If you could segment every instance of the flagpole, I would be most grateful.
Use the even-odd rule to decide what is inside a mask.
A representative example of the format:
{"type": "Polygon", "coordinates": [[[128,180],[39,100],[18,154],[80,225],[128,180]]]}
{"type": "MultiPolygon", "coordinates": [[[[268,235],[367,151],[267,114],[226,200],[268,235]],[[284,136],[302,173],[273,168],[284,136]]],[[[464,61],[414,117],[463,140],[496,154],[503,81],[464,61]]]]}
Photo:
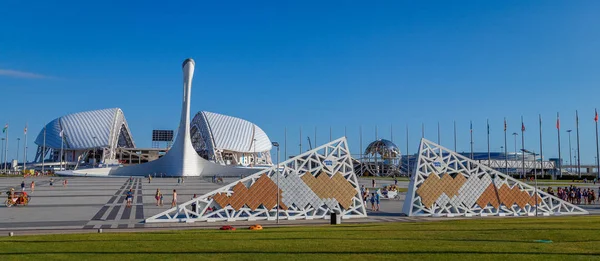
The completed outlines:
{"type": "Polygon", "coordinates": [[[330,140],[329,140],[331,143],[332,139],[332,128],[330,125],[329,136],[330,140]]]}
{"type": "MultiPolygon", "coordinates": [[[[361,168],[362,167],[362,155],[363,149],[362,144],[363,146],[362,137],[362,127],[363,126],[359,125],[359,160],[361,164],[361,168]]],[[[363,174],[361,169],[361,175],[363,174]]]]}
{"type": "Polygon", "coordinates": [[[424,123],[422,123],[422,138],[424,138],[424,123]]]}
{"type": "Polygon", "coordinates": [[[27,124],[26,124],[24,136],[24,150],[23,167],[23,173],[25,176],[26,169],[27,151],[27,124]]]}
{"type": "Polygon", "coordinates": [[[46,141],[46,126],[44,126],[43,140],[42,157],[42,175],[46,174],[45,173],[45,159],[46,141]]]}
{"type": "Polygon", "coordinates": [[[562,163],[561,150],[561,146],[560,129],[560,123],[559,114],[557,111],[557,127],[558,145],[558,156],[559,160],[558,165],[559,163],[559,172],[561,178],[562,176],[562,163]]]}
{"type": "Polygon", "coordinates": [[[577,165],[578,169],[577,170],[579,178],[581,178],[581,165],[580,152],[580,148],[579,129],[579,125],[578,112],[576,109],[576,118],[577,144],[577,165]]]}
{"type": "Polygon", "coordinates": [[[390,140],[393,144],[394,139],[393,141],[393,125],[390,125],[390,140]]]}
{"type": "Polygon", "coordinates": [[[596,108],[595,110],[595,119],[594,117],[596,128],[596,151],[597,157],[596,155],[597,163],[596,161],[597,167],[597,177],[600,181],[600,155],[598,139],[598,113],[596,108]]]}
{"type": "Polygon", "coordinates": [[[505,162],[505,166],[506,172],[504,173],[508,174],[508,165],[507,156],[508,158],[507,151],[507,127],[506,118],[504,118],[504,142],[505,162]]]}
{"type": "Polygon", "coordinates": [[[487,127],[487,138],[488,160],[488,165],[491,169],[491,161],[490,144],[490,134],[489,119],[486,119],[487,127]]]}
{"type": "Polygon", "coordinates": [[[457,140],[456,125],[456,121],[453,122],[454,128],[454,151],[457,152],[457,140]]]}
{"type": "Polygon", "coordinates": [[[470,123],[470,157],[472,160],[474,156],[473,153],[473,135],[472,120],[470,123]]]}
{"type": "Polygon", "coordinates": [[[287,127],[284,127],[284,161],[287,160],[287,127]]]}
{"type": "Polygon", "coordinates": [[[522,143],[522,174],[525,178],[526,177],[525,168],[524,149],[524,136],[525,128],[523,120],[523,116],[521,116],[522,124],[522,143]]]}
{"type": "Polygon", "coordinates": [[[4,158],[4,173],[8,172],[7,171],[7,158],[9,143],[8,135],[9,131],[9,124],[7,124],[6,127],[6,142],[4,158]]]}
{"type": "Polygon", "coordinates": [[[438,140],[438,144],[442,145],[441,144],[441,140],[440,129],[440,124],[438,120],[437,128],[438,140]]]}
{"type": "Polygon", "coordinates": [[[300,137],[299,143],[300,141],[299,146],[299,153],[298,155],[302,154],[302,128],[300,125],[299,132],[299,139],[300,137]]]}
{"type": "Polygon", "coordinates": [[[64,134],[62,130],[61,130],[60,134],[61,140],[61,144],[60,159],[59,168],[62,172],[63,160],[63,148],[64,138],[64,134]]]}
{"type": "Polygon", "coordinates": [[[411,178],[410,167],[409,144],[409,129],[407,124],[406,126],[406,148],[407,166],[407,174],[409,178],[411,178]]]}

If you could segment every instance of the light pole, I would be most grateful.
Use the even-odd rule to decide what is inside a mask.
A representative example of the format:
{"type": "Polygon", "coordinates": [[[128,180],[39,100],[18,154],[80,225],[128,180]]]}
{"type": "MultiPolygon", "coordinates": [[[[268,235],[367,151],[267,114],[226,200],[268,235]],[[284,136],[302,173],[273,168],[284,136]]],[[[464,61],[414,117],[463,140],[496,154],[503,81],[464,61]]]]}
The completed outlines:
{"type": "Polygon", "coordinates": [[[272,145],[276,147],[277,149],[277,156],[276,175],[276,184],[277,188],[276,192],[277,196],[276,197],[277,201],[276,206],[276,223],[279,224],[279,204],[280,200],[279,191],[279,167],[279,143],[277,142],[272,142],[272,145]]]}
{"type": "Polygon", "coordinates": [[[253,167],[256,166],[257,161],[256,148],[256,139],[253,139],[253,167]]]}
{"type": "MultiPolygon", "coordinates": [[[[94,169],[95,168],[96,160],[96,141],[97,137],[95,135],[93,138],[94,142],[93,153],[93,161],[92,165],[94,169]]],[[[131,165],[131,162],[130,163],[131,165]]]]}
{"type": "Polygon", "coordinates": [[[569,136],[569,154],[570,164],[569,164],[571,168],[570,171],[572,171],[572,165],[573,167],[572,159],[573,159],[572,155],[571,138],[571,134],[572,130],[567,130],[567,132],[569,136]]]}
{"type": "Polygon", "coordinates": [[[515,153],[514,157],[515,157],[513,161],[516,161],[517,159],[517,139],[518,133],[515,132],[513,133],[512,134],[514,138],[514,149],[515,153]]]}
{"type": "MultiPolygon", "coordinates": [[[[17,161],[17,167],[18,165],[19,152],[20,142],[20,138],[15,139],[17,140],[17,145],[16,158],[15,158],[17,161]]],[[[13,167],[14,169],[14,166],[13,167]]]]}
{"type": "Polygon", "coordinates": [[[1,158],[3,162],[3,164],[0,166],[2,166],[2,170],[4,170],[4,156],[5,151],[4,150],[4,146],[5,138],[1,138],[2,144],[2,150],[0,156],[1,154],[1,158]]]}

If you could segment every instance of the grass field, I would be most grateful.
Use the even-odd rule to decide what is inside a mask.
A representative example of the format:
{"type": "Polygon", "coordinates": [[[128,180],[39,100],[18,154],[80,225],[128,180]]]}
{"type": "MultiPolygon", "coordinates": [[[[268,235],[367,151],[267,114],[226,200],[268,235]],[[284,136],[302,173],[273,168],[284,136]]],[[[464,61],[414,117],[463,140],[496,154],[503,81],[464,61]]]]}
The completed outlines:
{"type": "Polygon", "coordinates": [[[422,222],[384,223],[353,225],[272,228],[256,231],[241,229],[237,231],[191,230],[147,233],[119,233],[0,237],[0,255],[3,260],[134,260],[312,260],[397,260],[404,259],[447,260],[580,260],[600,259],[600,217],[594,216],[578,217],[524,218],[495,218],[466,220],[422,222]],[[536,242],[538,240],[551,240],[551,243],[536,242]]]}

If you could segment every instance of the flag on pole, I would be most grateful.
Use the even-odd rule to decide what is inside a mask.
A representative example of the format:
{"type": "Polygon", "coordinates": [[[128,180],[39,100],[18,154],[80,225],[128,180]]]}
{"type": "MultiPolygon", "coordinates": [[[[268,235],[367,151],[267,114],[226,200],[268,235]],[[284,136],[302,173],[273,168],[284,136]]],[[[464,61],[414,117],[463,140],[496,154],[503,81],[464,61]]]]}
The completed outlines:
{"type": "Polygon", "coordinates": [[[489,121],[487,123],[487,134],[490,134],[490,130],[489,121]]]}
{"type": "Polygon", "coordinates": [[[504,120],[504,130],[506,133],[507,129],[507,123],[505,118],[504,120]]]}
{"type": "Polygon", "coordinates": [[[4,126],[3,131],[4,134],[7,130],[9,126],[8,123],[4,126]]]}
{"type": "Polygon", "coordinates": [[[560,129],[560,120],[558,115],[557,116],[557,120],[556,127],[559,131],[560,129]]]}
{"type": "Polygon", "coordinates": [[[24,135],[28,134],[27,133],[27,124],[24,129],[24,135]]]}
{"type": "Polygon", "coordinates": [[[598,113],[596,108],[595,111],[595,116],[594,121],[597,122],[598,122],[598,113]]]}
{"type": "Polygon", "coordinates": [[[472,121],[470,123],[470,132],[472,133],[473,132],[473,128],[472,121]]]}
{"type": "Polygon", "coordinates": [[[522,131],[523,133],[526,129],[524,124],[522,121],[522,131]]]}

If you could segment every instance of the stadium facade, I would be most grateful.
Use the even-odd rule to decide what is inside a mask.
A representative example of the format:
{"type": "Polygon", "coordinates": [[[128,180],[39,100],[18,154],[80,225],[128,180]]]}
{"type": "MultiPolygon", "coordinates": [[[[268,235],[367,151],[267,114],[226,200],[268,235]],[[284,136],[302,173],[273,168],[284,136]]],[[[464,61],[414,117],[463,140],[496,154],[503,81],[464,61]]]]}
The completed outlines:
{"type": "Polygon", "coordinates": [[[273,165],[270,155],[272,144],[266,133],[257,125],[242,119],[216,113],[201,111],[190,121],[191,90],[194,67],[194,61],[189,59],[184,62],[184,97],[180,122],[173,145],[167,150],[153,158],[144,158],[143,164],[139,154],[143,151],[152,151],[136,147],[122,110],[117,108],[75,113],[60,117],[48,123],[38,136],[35,142],[38,146],[36,162],[48,165],[65,162],[64,165],[69,166],[67,170],[59,171],[59,175],[86,175],[91,176],[126,175],[198,176],[202,175],[231,176],[248,175],[269,167],[273,165]],[[138,164],[131,160],[132,154],[138,156],[138,164]]]}

